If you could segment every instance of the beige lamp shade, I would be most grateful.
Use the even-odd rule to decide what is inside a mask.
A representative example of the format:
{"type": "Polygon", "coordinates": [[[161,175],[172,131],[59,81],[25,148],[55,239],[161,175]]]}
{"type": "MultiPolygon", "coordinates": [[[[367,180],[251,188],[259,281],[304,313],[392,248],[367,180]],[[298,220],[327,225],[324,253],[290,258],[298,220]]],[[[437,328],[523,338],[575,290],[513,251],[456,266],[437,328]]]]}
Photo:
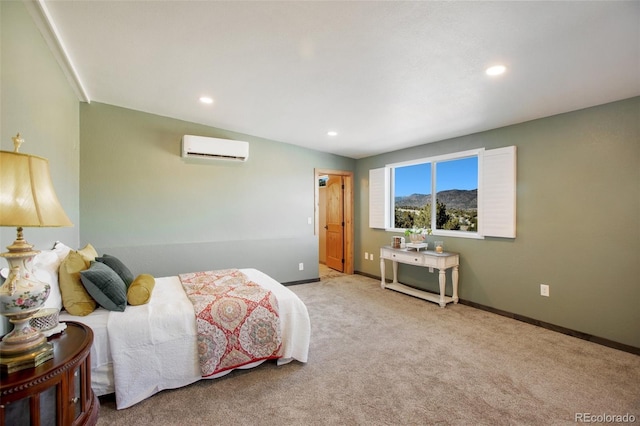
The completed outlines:
{"type": "Polygon", "coordinates": [[[72,226],[72,223],[66,214],[57,197],[50,176],[48,160],[41,157],[16,152],[0,151],[0,226],[29,227],[49,227],[72,226]]]}

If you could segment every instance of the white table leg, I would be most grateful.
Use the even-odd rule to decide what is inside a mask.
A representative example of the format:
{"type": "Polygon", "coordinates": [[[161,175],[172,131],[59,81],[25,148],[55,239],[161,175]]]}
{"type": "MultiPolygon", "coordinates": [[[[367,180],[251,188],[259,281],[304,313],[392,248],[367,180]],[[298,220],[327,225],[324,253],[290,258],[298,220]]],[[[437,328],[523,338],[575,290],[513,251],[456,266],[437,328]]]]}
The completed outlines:
{"type": "Polygon", "coordinates": [[[394,284],[398,284],[397,276],[398,266],[398,262],[396,261],[392,261],[393,275],[393,282],[394,284]]]}
{"type": "Polygon", "coordinates": [[[439,288],[440,292],[439,305],[444,308],[446,305],[446,303],[444,299],[445,297],[446,272],[444,268],[439,270],[439,288]]]}
{"type": "Polygon", "coordinates": [[[381,280],[381,288],[384,289],[385,289],[386,280],[385,279],[385,259],[381,257],[380,258],[380,262],[381,280]]]}
{"type": "Polygon", "coordinates": [[[457,304],[459,300],[458,295],[458,273],[459,275],[458,268],[459,268],[457,265],[452,268],[452,277],[453,297],[453,301],[457,304]]]}

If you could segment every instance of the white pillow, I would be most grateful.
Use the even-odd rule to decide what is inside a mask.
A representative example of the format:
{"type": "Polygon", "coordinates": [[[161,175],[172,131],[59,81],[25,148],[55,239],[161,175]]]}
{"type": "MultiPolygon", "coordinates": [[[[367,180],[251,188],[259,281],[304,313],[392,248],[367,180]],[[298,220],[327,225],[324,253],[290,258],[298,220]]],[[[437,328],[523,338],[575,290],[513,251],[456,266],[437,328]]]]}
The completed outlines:
{"type": "Polygon", "coordinates": [[[69,253],[72,249],[59,241],[57,241],[54,245],[53,251],[57,254],[60,261],[61,262],[67,257],[69,253]]]}
{"type": "Polygon", "coordinates": [[[50,292],[49,296],[45,302],[43,308],[56,308],[60,310],[62,307],[62,299],[59,287],[57,270],[59,266],[60,262],[56,253],[51,250],[44,251],[41,251],[33,260],[32,271],[36,279],[41,282],[46,283],[50,285],[50,292]]]}
{"type": "Polygon", "coordinates": [[[57,242],[53,250],[43,250],[33,258],[32,271],[36,279],[42,282],[50,285],[50,293],[48,298],[44,303],[43,308],[51,308],[62,309],[62,298],[58,281],[58,270],[62,261],[66,256],[61,257],[62,253],[69,252],[65,248],[64,244],[57,242]]]}

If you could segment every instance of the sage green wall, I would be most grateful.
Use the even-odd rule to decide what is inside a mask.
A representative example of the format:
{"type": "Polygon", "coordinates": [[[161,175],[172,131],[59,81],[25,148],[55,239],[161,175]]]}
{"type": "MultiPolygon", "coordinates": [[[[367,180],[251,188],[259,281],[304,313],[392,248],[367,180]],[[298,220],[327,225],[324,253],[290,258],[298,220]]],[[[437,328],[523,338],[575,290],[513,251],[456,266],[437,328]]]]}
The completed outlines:
{"type": "MultiPolygon", "coordinates": [[[[79,103],[66,78],[22,2],[11,2],[1,1],[0,9],[0,149],[13,151],[12,137],[19,131],[26,141],[19,151],[48,158],[53,183],[62,206],[75,226],[70,228],[25,228],[24,233],[26,239],[38,249],[50,248],[57,239],[76,246],[79,237],[79,103]]],[[[0,241],[1,251],[16,238],[16,228],[0,227],[0,241]]],[[[0,336],[9,331],[9,325],[4,316],[0,321],[0,336]]],[[[2,259],[0,267],[7,267],[6,262],[2,259]]]]}
{"type": "MultiPolygon", "coordinates": [[[[12,137],[20,132],[25,141],[19,151],[48,158],[53,183],[60,202],[75,226],[68,228],[25,228],[25,238],[39,249],[50,248],[57,239],[74,246],[79,240],[79,102],[65,76],[22,2],[14,1],[8,2],[2,1],[0,5],[1,22],[0,113],[0,147],[4,150],[13,151],[12,137]]],[[[16,238],[16,228],[0,228],[0,243],[3,249],[16,238]]]]}
{"type": "Polygon", "coordinates": [[[196,124],[94,102],[81,105],[81,196],[80,211],[82,219],[81,244],[90,243],[100,252],[122,257],[135,273],[150,273],[158,277],[193,271],[235,267],[256,267],[284,283],[318,278],[318,239],[308,218],[314,219],[314,168],[354,170],[356,160],[196,124]],[[248,141],[250,145],[249,160],[243,163],[181,159],[181,136],[190,134],[248,141]],[[304,270],[299,272],[298,263],[304,263],[304,270]]]}
{"type": "MultiPolygon", "coordinates": [[[[368,171],[389,163],[481,147],[492,148],[517,145],[517,237],[513,239],[488,238],[483,240],[444,238],[446,249],[461,254],[459,295],[462,299],[640,348],[640,116],[640,97],[630,99],[489,131],[359,160],[356,169],[356,269],[371,275],[380,276],[379,263],[364,260],[364,252],[378,253],[379,246],[389,244],[393,233],[368,228],[368,171]],[[550,297],[541,297],[539,287],[542,282],[550,286],[550,297]]],[[[400,280],[412,285],[437,291],[437,273],[431,274],[420,268],[401,265],[400,280]]]]}

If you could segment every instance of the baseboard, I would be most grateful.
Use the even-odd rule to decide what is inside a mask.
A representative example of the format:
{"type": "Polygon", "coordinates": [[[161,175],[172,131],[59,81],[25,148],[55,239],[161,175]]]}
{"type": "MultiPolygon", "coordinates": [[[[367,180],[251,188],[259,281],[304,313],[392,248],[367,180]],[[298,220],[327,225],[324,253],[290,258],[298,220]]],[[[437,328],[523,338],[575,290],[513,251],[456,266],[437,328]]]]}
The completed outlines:
{"type": "Polygon", "coordinates": [[[466,300],[460,299],[459,303],[510,318],[550,330],[605,346],[637,355],[640,355],[640,348],[639,348],[589,334],[570,329],[565,327],[538,320],[487,306],[466,300]]]}
{"type": "Polygon", "coordinates": [[[377,276],[363,272],[359,271],[354,271],[354,274],[356,274],[364,276],[381,281],[381,277],[379,276],[377,276]]]}
{"type": "Polygon", "coordinates": [[[305,280],[293,281],[284,283],[280,283],[285,286],[290,286],[294,285],[311,283],[320,281],[320,278],[312,278],[314,279],[309,279],[305,280]]]}
{"type": "MultiPolygon", "coordinates": [[[[619,350],[637,355],[640,355],[640,348],[592,335],[549,323],[524,316],[477,303],[467,300],[459,299],[459,303],[468,306],[503,316],[567,335],[619,350]]],[[[358,271],[354,273],[381,281],[381,277],[358,271]]]]}

